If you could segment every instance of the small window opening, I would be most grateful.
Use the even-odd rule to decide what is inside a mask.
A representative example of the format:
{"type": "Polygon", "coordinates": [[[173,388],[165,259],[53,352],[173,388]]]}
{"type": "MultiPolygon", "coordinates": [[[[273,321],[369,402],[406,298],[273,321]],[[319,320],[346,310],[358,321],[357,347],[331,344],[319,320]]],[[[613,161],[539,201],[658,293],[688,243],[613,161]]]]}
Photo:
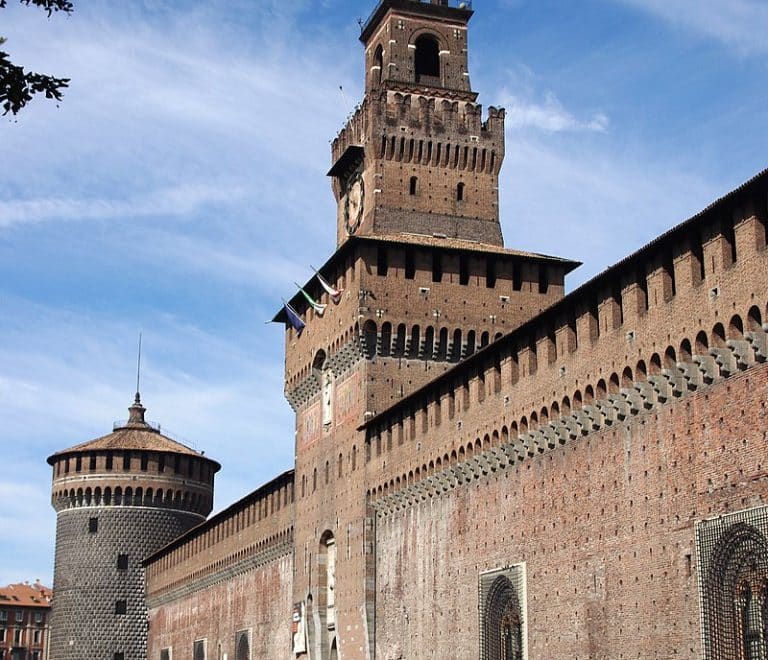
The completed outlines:
{"type": "Polygon", "coordinates": [[[735,234],[735,229],[733,221],[727,219],[722,222],[722,233],[727,242],[730,249],[730,254],[731,264],[736,262],[737,258],[737,254],[735,234]]]}
{"type": "Polygon", "coordinates": [[[666,253],[664,260],[663,268],[670,280],[671,294],[674,297],[676,294],[676,286],[674,265],[673,256],[671,250],[666,253]]]}
{"type": "Polygon", "coordinates": [[[158,471],[162,474],[165,470],[165,456],[164,454],[160,454],[158,458],[158,471]]]}
{"type": "Polygon", "coordinates": [[[548,292],[549,284],[549,273],[547,267],[543,265],[539,265],[538,288],[539,294],[545,294],[548,292]]]}
{"type": "Polygon", "coordinates": [[[464,201],[465,185],[463,182],[459,182],[457,186],[456,193],[456,198],[458,202],[460,202],[464,201]]]}
{"type": "Polygon", "coordinates": [[[88,529],[89,533],[94,534],[98,532],[99,519],[96,517],[89,518],[88,529]]]}
{"type": "Polygon", "coordinates": [[[377,85],[380,85],[383,79],[383,49],[380,44],[375,51],[374,60],[374,67],[378,67],[378,70],[374,70],[373,76],[375,81],[377,85]]]}
{"type": "Polygon", "coordinates": [[[412,176],[410,179],[409,184],[409,194],[412,196],[416,195],[417,193],[418,178],[416,176],[412,176]]]}
{"type": "Polygon", "coordinates": [[[141,456],[141,464],[140,469],[143,471],[147,471],[148,467],[148,454],[146,453],[142,453],[141,456]]]}
{"type": "Polygon", "coordinates": [[[128,565],[129,560],[127,554],[118,554],[117,563],[117,570],[128,570],[128,565]]]}
{"type": "Polygon", "coordinates": [[[123,470],[130,470],[131,462],[131,455],[129,451],[126,451],[123,456],[123,470]]]}
{"type": "Polygon", "coordinates": [[[693,266],[694,270],[695,283],[701,283],[705,278],[705,264],[703,252],[703,242],[700,234],[694,236],[692,240],[691,252],[695,262],[693,266]]]}
{"type": "Polygon", "coordinates": [[[405,279],[414,279],[415,275],[415,257],[413,251],[414,250],[406,249],[405,254],[405,279]]]}
{"type": "Polygon", "coordinates": [[[460,285],[467,285],[469,282],[469,261],[467,255],[461,255],[459,259],[459,281],[460,285]]]}
{"type": "Polygon", "coordinates": [[[423,81],[425,77],[430,78],[440,78],[440,65],[439,46],[437,42],[433,37],[425,35],[418,38],[415,43],[415,70],[416,82],[423,81]]]}
{"type": "Polygon", "coordinates": [[[641,293],[642,300],[640,306],[643,310],[647,311],[649,308],[648,283],[644,266],[640,266],[637,271],[636,280],[641,293]]]}
{"type": "Polygon", "coordinates": [[[96,454],[91,454],[89,460],[89,470],[94,471],[96,470],[97,459],[96,454]]]}
{"type": "Polygon", "coordinates": [[[436,251],[434,251],[432,255],[432,282],[441,282],[443,274],[442,259],[442,254],[436,251]]]}
{"type": "Polygon", "coordinates": [[[75,468],[76,472],[80,472],[82,469],[82,457],[77,455],[76,460],[76,464],[75,468]]]}
{"type": "Polygon", "coordinates": [[[486,288],[494,288],[496,284],[497,275],[496,270],[496,261],[494,257],[489,257],[486,262],[486,288]]]}
{"type": "Polygon", "coordinates": [[[387,251],[385,246],[378,246],[377,253],[377,276],[386,276],[388,272],[388,268],[387,251]]]}

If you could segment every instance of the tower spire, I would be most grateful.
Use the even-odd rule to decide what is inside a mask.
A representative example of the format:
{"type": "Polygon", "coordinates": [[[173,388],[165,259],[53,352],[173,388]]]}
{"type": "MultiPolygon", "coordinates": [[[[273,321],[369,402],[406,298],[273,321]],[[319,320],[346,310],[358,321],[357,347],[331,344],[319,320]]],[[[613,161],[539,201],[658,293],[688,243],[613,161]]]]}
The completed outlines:
{"type": "Polygon", "coordinates": [[[133,405],[129,407],[129,424],[146,424],[144,415],[146,410],[141,403],[140,392],[141,355],[142,345],[142,333],[140,330],[139,334],[138,349],[136,384],[136,391],[133,405]]]}

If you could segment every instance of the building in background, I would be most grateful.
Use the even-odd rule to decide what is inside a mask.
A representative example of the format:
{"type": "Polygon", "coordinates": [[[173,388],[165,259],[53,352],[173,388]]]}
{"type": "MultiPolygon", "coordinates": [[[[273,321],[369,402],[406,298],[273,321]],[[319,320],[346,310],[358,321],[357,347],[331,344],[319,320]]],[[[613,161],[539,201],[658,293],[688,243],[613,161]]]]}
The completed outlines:
{"type": "Polygon", "coordinates": [[[0,588],[0,660],[48,660],[49,616],[50,616],[52,591],[38,582],[32,584],[26,583],[13,584],[0,588]]]}

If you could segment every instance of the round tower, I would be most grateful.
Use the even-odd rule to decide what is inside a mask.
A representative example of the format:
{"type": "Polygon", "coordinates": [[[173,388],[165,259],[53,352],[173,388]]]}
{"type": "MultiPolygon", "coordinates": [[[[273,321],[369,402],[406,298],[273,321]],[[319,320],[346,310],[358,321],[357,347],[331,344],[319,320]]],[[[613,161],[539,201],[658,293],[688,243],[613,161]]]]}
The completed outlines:
{"type": "Polygon", "coordinates": [[[53,469],[52,504],[57,512],[57,529],[50,645],[50,657],[59,660],[142,660],[146,659],[147,615],[144,594],[143,560],[191,528],[204,521],[213,506],[214,475],[221,468],[218,463],[162,434],[158,426],[145,421],[145,410],[137,393],[128,421],[116,423],[111,434],[51,455],[47,460],[53,469]]]}

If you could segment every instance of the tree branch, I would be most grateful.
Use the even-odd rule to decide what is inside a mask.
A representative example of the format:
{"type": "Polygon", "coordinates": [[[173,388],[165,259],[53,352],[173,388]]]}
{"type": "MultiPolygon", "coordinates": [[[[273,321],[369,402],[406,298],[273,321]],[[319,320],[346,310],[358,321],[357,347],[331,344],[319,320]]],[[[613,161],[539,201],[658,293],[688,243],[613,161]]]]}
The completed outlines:
{"type": "MultiPolygon", "coordinates": [[[[61,11],[68,14],[72,12],[74,8],[73,4],[68,0],[20,0],[21,3],[28,6],[31,4],[41,8],[46,11],[49,17],[55,12],[61,11]]],[[[6,0],[0,0],[0,8],[5,8],[7,3],[6,0]]]]}
{"type": "Polygon", "coordinates": [[[15,65],[10,62],[8,54],[0,51],[0,104],[4,108],[3,116],[10,112],[15,115],[31,100],[34,94],[44,93],[46,98],[50,99],[61,100],[62,94],[61,90],[69,86],[69,79],[55,77],[29,72],[24,72],[23,68],[15,65]]]}

